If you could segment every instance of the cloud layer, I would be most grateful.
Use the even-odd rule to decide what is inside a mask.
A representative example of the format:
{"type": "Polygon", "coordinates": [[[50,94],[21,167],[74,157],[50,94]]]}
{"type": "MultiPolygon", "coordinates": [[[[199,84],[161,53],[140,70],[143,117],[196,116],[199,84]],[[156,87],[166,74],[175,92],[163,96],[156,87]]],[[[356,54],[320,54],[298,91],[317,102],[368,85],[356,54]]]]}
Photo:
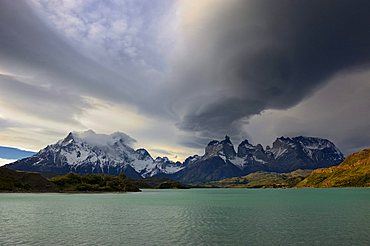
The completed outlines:
{"type": "Polygon", "coordinates": [[[179,65],[178,78],[173,98],[177,100],[174,111],[179,111],[183,114],[178,126],[188,131],[196,131],[206,136],[219,135],[234,129],[234,134],[240,133],[240,120],[246,119],[267,109],[286,109],[295,105],[311,95],[338,73],[345,73],[352,69],[368,68],[370,60],[370,33],[366,31],[370,22],[368,11],[370,4],[366,1],[332,1],[233,1],[232,4],[224,3],[224,8],[203,23],[201,28],[192,33],[190,46],[192,50],[185,55],[183,63],[179,65]]]}
{"type": "Polygon", "coordinates": [[[40,145],[61,137],[68,131],[90,128],[107,133],[120,130],[128,133],[159,154],[165,152],[186,156],[189,147],[200,150],[209,139],[229,134],[237,141],[243,137],[251,137],[256,141],[267,142],[267,138],[255,123],[266,126],[270,135],[276,136],[288,134],[327,135],[321,129],[330,122],[329,137],[340,142],[347,151],[370,144],[368,138],[361,138],[355,126],[368,131],[368,109],[360,106],[370,102],[367,97],[357,100],[355,94],[347,93],[347,84],[360,86],[363,94],[369,90],[367,73],[370,63],[369,2],[364,0],[353,1],[339,0],[334,3],[327,0],[294,1],[288,0],[275,1],[209,0],[155,1],[145,0],[101,1],[97,0],[75,1],[64,0],[56,1],[34,0],[30,2],[16,1],[1,1],[0,6],[0,136],[4,145],[20,141],[27,131],[27,148],[32,148],[32,139],[40,145]],[[349,115],[353,107],[359,110],[356,122],[346,121],[351,127],[338,123],[341,114],[334,112],[336,108],[345,108],[342,115],[349,115]],[[310,119],[311,126],[286,120],[283,126],[274,126],[285,114],[287,119],[310,119]],[[347,96],[347,100],[336,100],[336,95],[347,96]],[[316,103],[308,103],[315,97],[316,103]],[[325,96],[319,93],[325,89],[325,96]]]}

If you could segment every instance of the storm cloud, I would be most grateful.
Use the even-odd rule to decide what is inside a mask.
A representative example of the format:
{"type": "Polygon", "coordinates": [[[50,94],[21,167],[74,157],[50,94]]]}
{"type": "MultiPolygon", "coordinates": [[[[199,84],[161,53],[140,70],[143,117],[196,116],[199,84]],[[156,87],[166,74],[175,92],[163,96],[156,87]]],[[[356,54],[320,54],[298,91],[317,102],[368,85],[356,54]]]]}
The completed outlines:
{"type": "Polygon", "coordinates": [[[352,69],[368,68],[370,60],[370,34],[369,29],[370,17],[369,13],[370,5],[369,1],[234,1],[224,3],[225,7],[205,23],[201,31],[194,33],[192,49],[184,58],[185,69],[180,80],[181,94],[174,92],[179,100],[175,105],[174,111],[183,111],[182,119],[177,123],[180,128],[190,131],[197,131],[206,136],[221,135],[234,129],[233,134],[240,134],[239,121],[260,113],[267,109],[285,109],[297,104],[320,88],[333,76],[338,73],[345,73],[352,69]]]}
{"type": "MultiPolygon", "coordinates": [[[[57,132],[61,136],[65,130],[60,129],[61,123],[72,130],[108,125],[104,130],[113,132],[119,130],[127,133],[127,129],[118,129],[120,120],[136,134],[135,138],[145,140],[151,138],[152,142],[148,148],[164,153],[164,147],[179,145],[200,150],[212,138],[219,138],[228,133],[236,142],[242,138],[252,138],[256,141],[267,142],[267,137],[259,137],[255,134],[265,135],[255,124],[255,118],[260,116],[259,124],[266,126],[270,136],[298,134],[327,136],[340,142],[344,149],[350,150],[370,144],[369,140],[353,128],[368,130],[368,110],[358,104],[370,104],[370,99],[355,100],[355,96],[348,94],[348,100],[336,101],[336,95],[346,96],[344,83],[355,84],[350,78],[361,78],[359,84],[364,94],[369,90],[367,76],[356,76],[369,70],[370,58],[369,1],[289,0],[270,1],[266,0],[202,0],[159,1],[143,0],[101,1],[97,0],[75,1],[49,1],[45,0],[21,1],[0,1],[0,129],[14,128],[5,135],[9,140],[18,126],[26,127],[30,120],[21,118],[32,114],[32,129],[36,132],[57,132]],[[360,110],[355,122],[346,121],[352,128],[338,122],[341,115],[350,115],[351,108],[345,107],[345,103],[360,110]],[[303,124],[299,125],[293,120],[307,117],[311,125],[303,124]],[[287,120],[281,120],[282,113],[265,116],[265,112],[285,112],[287,120]],[[346,113],[330,113],[334,108],[346,108],[346,113]],[[331,122],[330,135],[320,130],[331,122]],[[304,103],[317,97],[317,103],[304,103]],[[327,95],[314,96],[324,90],[327,95]],[[162,141],[159,147],[152,144],[157,141],[162,141]],[[326,89],[329,83],[334,90],[326,89]],[[104,122],[96,121],[104,116],[104,122]],[[349,79],[344,82],[341,76],[349,79]],[[95,118],[88,118],[93,113],[95,118]]],[[[166,151],[170,154],[187,152],[177,148],[166,151]]],[[[45,143],[51,139],[50,134],[45,134],[45,143]]]]}

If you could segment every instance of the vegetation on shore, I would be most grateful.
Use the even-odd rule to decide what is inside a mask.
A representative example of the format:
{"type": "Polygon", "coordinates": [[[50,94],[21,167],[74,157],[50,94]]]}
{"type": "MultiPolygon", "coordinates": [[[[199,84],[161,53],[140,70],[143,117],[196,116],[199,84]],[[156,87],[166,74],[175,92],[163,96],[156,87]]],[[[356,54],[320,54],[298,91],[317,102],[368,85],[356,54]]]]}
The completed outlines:
{"type": "Polygon", "coordinates": [[[141,190],[123,174],[117,176],[113,176],[101,174],[96,174],[80,175],[71,173],[61,176],[54,177],[48,180],[39,173],[16,171],[1,167],[0,170],[0,192],[136,192],[141,190]]]}
{"type": "Polygon", "coordinates": [[[103,174],[93,174],[81,175],[73,173],[57,176],[53,176],[50,178],[46,178],[39,173],[19,171],[12,170],[1,166],[0,171],[0,192],[136,192],[141,190],[138,188],[167,189],[188,189],[189,187],[168,179],[160,178],[151,178],[136,180],[129,179],[123,173],[118,176],[114,176],[103,174]]]}
{"type": "Polygon", "coordinates": [[[317,188],[340,187],[370,187],[370,149],[365,149],[348,156],[340,165],[327,168],[317,169],[312,172],[312,174],[298,184],[297,187],[313,187],[317,188]]]}
{"type": "Polygon", "coordinates": [[[50,181],[58,187],[61,192],[135,192],[140,191],[138,187],[133,184],[123,173],[118,176],[113,176],[102,174],[95,174],[79,175],[74,173],[70,173],[62,176],[57,176],[50,179],[50,181]]]}
{"type": "Polygon", "coordinates": [[[237,177],[224,179],[219,181],[212,182],[206,185],[207,187],[238,188],[288,188],[293,187],[309,175],[313,171],[309,170],[298,170],[288,173],[259,172],[252,173],[242,177],[237,177]]]}
{"type": "Polygon", "coordinates": [[[189,189],[190,187],[191,186],[184,185],[178,182],[164,178],[150,178],[152,177],[143,179],[136,180],[132,180],[132,181],[137,187],[147,189],[189,189]]]}
{"type": "Polygon", "coordinates": [[[0,166],[0,192],[57,192],[58,188],[56,185],[45,178],[38,173],[27,172],[17,171],[11,170],[0,166]]]}

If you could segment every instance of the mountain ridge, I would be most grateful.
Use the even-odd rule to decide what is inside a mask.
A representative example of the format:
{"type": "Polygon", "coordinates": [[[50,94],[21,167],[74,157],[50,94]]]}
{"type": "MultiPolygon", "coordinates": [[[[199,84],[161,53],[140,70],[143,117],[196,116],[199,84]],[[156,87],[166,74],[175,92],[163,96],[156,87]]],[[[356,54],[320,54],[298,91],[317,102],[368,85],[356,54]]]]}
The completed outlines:
{"type": "Polygon", "coordinates": [[[281,137],[276,139],[271,147],[264,149],[261,144],[253,145],[247,140],[243,140],[238,146],[238,151],[235,151],[234,146],[227,135],[223,141],[214,140],[210,141],[206,148],[203,156],[197,156],[189,166],[169,176],[181,182],[204,183],[234,177],[247,175],[247,174],[260,171],[267,172],[288,173],[300,169],[314,169],[337,165],[344,160],[344,156],[336,146],[330,140],[314,137],[306,137],[300,136],[291,138],[287,137],[281,137]]]}
{"type": "Polygon", "coordinates": [[[134,140],[124,133],[116,132],[109,135],[103,134],[97,134],[90,130],[82,132],[70,132],[65,138],[58,141],[54,144],[49,145],[45,148],[41,150],[33,156],[19,160],[6,166],[12,169],[27,171],[34,171],[59,174],[64,174],[70,172],[81,173],[101,173],[105,174],[118,175],[123,172],[131,178],[149,177],[159,173],[167,173],[175,171],[183,167],[178,163],[172,162],[167,159],[156,159],[155,161],[145,149],[133,149],[130,145],[134,140]]]}
{"type": "Polygon", "coordinates": [[[27,171],[45,172],[62,174],[70,172],[81,173],[99,173],[117,175],[123,172],[129,177],[136,179],[151,177],[159,177],[168,178],[185,183],[205,183],[232,177],[244,176],[250,173],[260,171],[268,172],[287,173],[299,169],[313,169],[332,166],[336,165],[343,161],[344,157],[340,151],[333,143],[326,139],[311,137],[280,137],[273,142],[272,146],[264,148],[261,144],[253,145],[247,140],[243,140],[238,146],[236,151],[230,137],[226,136],[223,140],[211,140],[205,148],[204,155],[200,156],[196,155],[187,157],[184,162],[174,162],[165,157],[152,158],[148,151],[142,148],[134,150],[130,145],[135,141],[125,133],[116,132],[108,135],[104,134],[98,134],[90,130],[83,132],[71,132],[63,139],[41,150],[33,156],[19,160],[6,166],[11,169],[27,171]]]}

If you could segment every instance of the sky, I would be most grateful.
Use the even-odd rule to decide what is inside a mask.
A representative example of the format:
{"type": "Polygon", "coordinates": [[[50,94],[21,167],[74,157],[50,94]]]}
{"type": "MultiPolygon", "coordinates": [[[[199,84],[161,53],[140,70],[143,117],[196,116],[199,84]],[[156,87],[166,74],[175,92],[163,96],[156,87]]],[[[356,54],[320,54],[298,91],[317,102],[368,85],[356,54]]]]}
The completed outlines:
{"type": "Polygon", "coordinates": [[[174,160],[182,160],[190,155],[203,153],[205,145],[212,139],[219,139],[228,134],[236,145],[245,138],[256,144],[271,145],[276,137],[305,135],[326,138],[332,141],[346,154],[370,146],[370,60],[370,1],[324,0],[229,0],[113,0],[109,1],[93,0],[2,0],[0,4],[0,145],[36,151],[64,137],[70,132],[91,129],[99,133],[124,132],[136,140],[135,147],[144,147],[154,156],[167,156],[174,160]]]}

